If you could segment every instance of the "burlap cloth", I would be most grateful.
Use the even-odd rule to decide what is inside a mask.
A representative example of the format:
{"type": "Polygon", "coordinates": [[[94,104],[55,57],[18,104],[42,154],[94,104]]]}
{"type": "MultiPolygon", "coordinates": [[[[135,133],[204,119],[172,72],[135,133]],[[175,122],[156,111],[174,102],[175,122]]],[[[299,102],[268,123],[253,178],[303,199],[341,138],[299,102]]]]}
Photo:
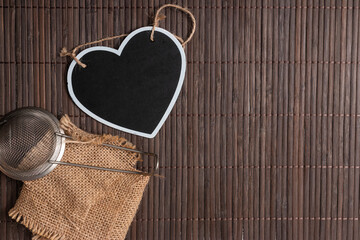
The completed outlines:
{"type": "MultiPolygon", "coordinates": [[[[9,216],[22,224],[32,231],[34,235],[33,239],[124,239],[128,229],[135,215],[145,189],[150,177],[134,174],[118,173],[88,169],[70,166],[58,165],[49,175],[37,180],[24,182],[20,195],[15,205],[9,212],[9,216]]],[[[60,121],[65,133],[77,140],[91,142],[90,144],[72,143],[67,143],[62,161],[129,170],[136,170],[135,165],[139,158],[138,154],[98,145],[102,142],[131,148],[135,146],[122,138],[108,135],[104,136],[92,135],[81,130],[72,123],[66,115],[60,121]]]]}

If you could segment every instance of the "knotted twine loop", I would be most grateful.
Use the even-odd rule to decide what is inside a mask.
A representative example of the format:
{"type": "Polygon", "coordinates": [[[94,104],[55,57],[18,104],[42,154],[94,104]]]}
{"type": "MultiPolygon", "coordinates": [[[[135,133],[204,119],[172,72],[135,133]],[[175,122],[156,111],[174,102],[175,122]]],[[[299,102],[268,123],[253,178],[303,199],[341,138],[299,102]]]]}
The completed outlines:
{"type": "MultiPolygon", "coordinates": [[[[192,21],[192,28],[191,32],[189,36],[185,41],[180,37],[174,34],[173,35],[181,42],[183,49],[187,43],[191,40],[195,32],[196,26],[196,21],[194,15],[187,9],[177,5],[173,4],[165,4],[157,10],[154,20],[153,27],[151,32],[150,39],[152,41],[154,41],[154,35],[155,29],[159,24],[160,21],[165,19],[167,17],[159,12],[168,7],[172,7],[180,10],[188,14],[190,17],[192,21]]],[[[86,46],[103,42],[127,36],[129,34],[123,34],[119,35],[105,38],[95,41],[79,45],[72,50],[73,51],[68,51],[64,46],[60,52],[60,56],[63,57],[68,56],[75,60],[77,64],[79,64],[82,68],[86,68],[87,65],[81,62],[76,56],[76,52],[81,48],[86,46]]]]}
{"type": "Polygon", "coordinates": [[[160,14],[161,11],[166,8],[175,8],[180,10],[184,12],[189,15],[192,21],[192,28],[191,32],[189,36],[185,41],[181,38],[173,34],[182,44],[183,49],[187,43],[191,40],[195,32],[196,26],[196,21],[194,16],[189,10],[178,5],[172,4],[165,4],[158,9],[155,15],[152,31],[150,37],[151,41],[154,41],[154,36],[155,28],[158,27],[160,21],[166,18],[166,16],[162,14],[160,14]]]}

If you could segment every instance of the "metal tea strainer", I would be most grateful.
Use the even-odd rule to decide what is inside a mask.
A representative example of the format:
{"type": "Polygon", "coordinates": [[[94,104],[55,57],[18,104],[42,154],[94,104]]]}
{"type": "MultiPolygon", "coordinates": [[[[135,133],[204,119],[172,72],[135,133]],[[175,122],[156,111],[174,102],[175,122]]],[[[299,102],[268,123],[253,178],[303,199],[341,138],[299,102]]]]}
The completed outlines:
{"type": "MultiPolygon", "coordinates": [[[[50,113],[42,109],[33,107],[28,108],[22,108],[9,113],[0,120],[0,170],[6,175],[12,178],[23,181],[30,180],[34,180],[42,177],[51,172],[58,164],[102,170],[125,173],[149,175],[149,173],[125,170],[78,164],[66,162],[60,162],[65,150],[65,138],[72,138],[66,135],[60,127],[60,123],[56,117],[50,113]]],[[[107,144],[102,145],[132,152],[148,155],[154,157],[156,164],[154,171],[158,168],[158,164],[157,155],[153,153],[143,152],[138,150],[107,144]]]]}

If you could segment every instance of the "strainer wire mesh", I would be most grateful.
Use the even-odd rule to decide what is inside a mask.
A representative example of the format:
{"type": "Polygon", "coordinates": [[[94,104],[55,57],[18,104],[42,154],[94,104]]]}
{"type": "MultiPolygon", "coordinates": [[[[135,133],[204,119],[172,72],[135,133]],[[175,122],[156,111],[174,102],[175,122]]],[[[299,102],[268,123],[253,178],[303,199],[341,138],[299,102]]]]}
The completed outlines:
{"type": "Polygon", "coordinates": [[[56,146],[57,136],[53,133],[59,130],[55,122],[47,116],[47,113],[37,109],[27,108],[8,113],[0,122],[0,167],[5,174],[17,179],[27,178],[32,176],[36,176],[47,170],[50,166],[47,161],[53,156],[56,146]]]}

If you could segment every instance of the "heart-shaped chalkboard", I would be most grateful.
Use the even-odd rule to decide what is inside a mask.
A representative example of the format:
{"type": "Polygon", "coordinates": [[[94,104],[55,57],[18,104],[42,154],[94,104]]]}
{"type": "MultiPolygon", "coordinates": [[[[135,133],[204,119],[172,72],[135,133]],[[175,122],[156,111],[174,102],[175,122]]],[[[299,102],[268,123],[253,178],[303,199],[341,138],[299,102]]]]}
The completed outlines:
{"type": "Polygon", "coordinates": [[[152,27],[143,27],[132,32],[123,41],[118,50],[102,46],[92,47],[80,52],[77,56],[80,61],[86,64],[86,68],[82,68],[74,60],[70,65],[68,72],[68,89],[71,97],[77,106],[88,115],[100,122],[111,127],[130,133],[150,138],[154,137],[162,126],[174,105],[181,89],[185,75],[186,61],[184,50],[178,40],[169,32],[160,28],[156,28],[153,42],[150,37],[152,27]]]}

